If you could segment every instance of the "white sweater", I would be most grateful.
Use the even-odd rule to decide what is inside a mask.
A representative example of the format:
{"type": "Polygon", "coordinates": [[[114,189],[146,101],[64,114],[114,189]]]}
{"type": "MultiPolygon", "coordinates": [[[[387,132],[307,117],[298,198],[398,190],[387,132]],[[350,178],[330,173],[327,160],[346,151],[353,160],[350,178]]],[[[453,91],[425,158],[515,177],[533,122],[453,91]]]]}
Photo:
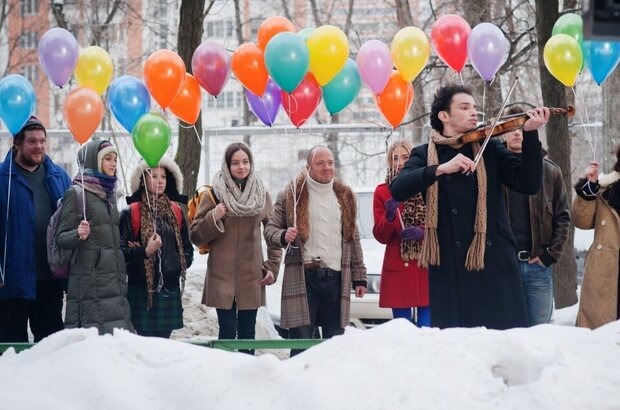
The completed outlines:
{"type": "Polygon", "coordinates": [[[328,268],[338,271],[341,271],[342,243],[342,231],[341,210],[339,202],[333,189],[333,180],[327,184],[323,184],[314,180],[308,175],[306,182],[308,188],[309,198],[309,237],[304,245],[303,252],[305,261],[310,261],[314,258],[320,257],[325,263],[328,268]]]}

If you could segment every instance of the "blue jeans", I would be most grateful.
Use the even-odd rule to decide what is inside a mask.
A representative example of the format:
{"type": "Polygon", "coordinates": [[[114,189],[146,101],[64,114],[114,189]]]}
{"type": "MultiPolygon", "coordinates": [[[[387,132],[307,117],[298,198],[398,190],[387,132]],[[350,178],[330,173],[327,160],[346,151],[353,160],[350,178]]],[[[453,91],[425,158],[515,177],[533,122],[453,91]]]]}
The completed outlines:
{"type": "Polygon", "coordinates": [[[430,309],[429,305],[424,307],[410,308],[392,308],[393,316],[395,318],[403,318],[409,321],[414,323],[418,327],[431,327],[430,318],[430,309]],[[413,321],[413,309],[417,309],[417,321],[413,321]]]}
{"type": "Polygon", "coordinates": [[[549,323],[552,314],[553,306],[553,283],[551,267],[544,267],[536,263],[530,264],[526,261],[520,261],[519,263],[527,308],[528,315],[530,326],[541,324],[549,323]]]}

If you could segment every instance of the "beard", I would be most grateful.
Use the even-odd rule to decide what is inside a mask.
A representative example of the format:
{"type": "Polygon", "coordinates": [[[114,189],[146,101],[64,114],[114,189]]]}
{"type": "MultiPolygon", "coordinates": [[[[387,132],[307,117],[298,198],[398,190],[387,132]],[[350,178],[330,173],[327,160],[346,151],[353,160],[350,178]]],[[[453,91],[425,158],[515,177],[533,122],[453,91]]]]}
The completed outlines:
{"type": "Polygon", "coordinates": [[[15,160],[20,162],[22,164],[29,167],[34,167],[39,165],[43,163],[45,158],[45,156],[43,153],[37,156],[29,154],[25,155],[24,153],[17,152],[15,160]]]}

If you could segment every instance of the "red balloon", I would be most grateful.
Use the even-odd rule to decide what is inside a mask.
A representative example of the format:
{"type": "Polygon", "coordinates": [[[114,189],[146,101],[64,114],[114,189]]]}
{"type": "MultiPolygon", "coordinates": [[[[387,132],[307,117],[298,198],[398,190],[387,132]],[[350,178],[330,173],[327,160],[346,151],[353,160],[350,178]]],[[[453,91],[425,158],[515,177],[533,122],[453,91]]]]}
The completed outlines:
{"type": "Polygon", "coordinates": [[[431,42],[434,49],[438,56],[449,66],[458,73],[463,69],[467,59],[467,47],[468,39],[471,28],[469,24],[461,17],[453,14],[449,14],[439,18],[433,25],[431,33],[431,42]]]}
{"type": "Polygon", "coordinates": [[[282,105],[293,124],[298,128],[305,123],[308,118],[310,118],[318,106],[322,96],[322,91],[317,81],[312,73],[307,73],[305,77],[295,90],[293,90],[290,94],[281,90],[281,97],[282,105]]]}
{"type": "Polygon", "coordinates": [[[410,82],[404,80],[398,71],[394,70],[391,75],[384,89],[381,93],[374,95],[375,103],[385,118],[394,128],[398,127],[411,107],[414,93],[412,85],[410,82]]]}
{"type": "Polygon", "coordinates": [[[185,78],[180,90],[170,104],[169,108],[172,113],[180,119],[189,124],[195,124],[200,113],[202,98],[200,86],[196,78],[187,72],[185,78]]]}

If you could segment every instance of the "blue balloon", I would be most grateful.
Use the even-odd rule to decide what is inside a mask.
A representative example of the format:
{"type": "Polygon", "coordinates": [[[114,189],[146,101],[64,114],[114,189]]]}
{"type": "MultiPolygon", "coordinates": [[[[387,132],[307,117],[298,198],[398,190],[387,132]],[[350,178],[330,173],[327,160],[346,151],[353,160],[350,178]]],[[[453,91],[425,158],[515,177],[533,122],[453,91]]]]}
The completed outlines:
{"type": "Polygon", "coordinates": [[[299,85],[304,78],[309,68],[309,52],[305,40],[300,36],[294,33],[288,32],[281,32],[274,36],[268,43],[264,55],[265,63],[270,76],[281,89],[290,93],[299,85]]]}
{"type": "Polygon", "coordinates": [[[26,123],[30,117],[34,114],[36,106],[36,95],[34,89],[28,80],[21,75],[11,74],[0,80],[0,117],[4,122],[11,134],[16,135],[26,123]]]}
{"type": "Polygon", "coordinates": [[[585,40],[583,44],[584,59],[588,68],[591,73],[593,78],[598,85],[600,85],[604,82],[617,66],[620,61],[620,42],[594,41],[589,41],[585,40]]]}
{"type": "Polygon", "coordinates": [[[349,58],[340,72],[328,83],[322,87],[324,104],[331,115],[335,114],[341,111],[354,101],[360,91],[361,85],[361,78],[357,68],[356,62],[349,58]]]}
{"type": "Polygon", "coordinates": [[[146,87],[142,82],[133,76],[125,75],[114,80],[111,84],[108,91],[108,99],[110,108],[117,121],[130,133],[131,133],[134,126],[140,117],[149,112],[150,106],[150,96],[146,87]]]}

